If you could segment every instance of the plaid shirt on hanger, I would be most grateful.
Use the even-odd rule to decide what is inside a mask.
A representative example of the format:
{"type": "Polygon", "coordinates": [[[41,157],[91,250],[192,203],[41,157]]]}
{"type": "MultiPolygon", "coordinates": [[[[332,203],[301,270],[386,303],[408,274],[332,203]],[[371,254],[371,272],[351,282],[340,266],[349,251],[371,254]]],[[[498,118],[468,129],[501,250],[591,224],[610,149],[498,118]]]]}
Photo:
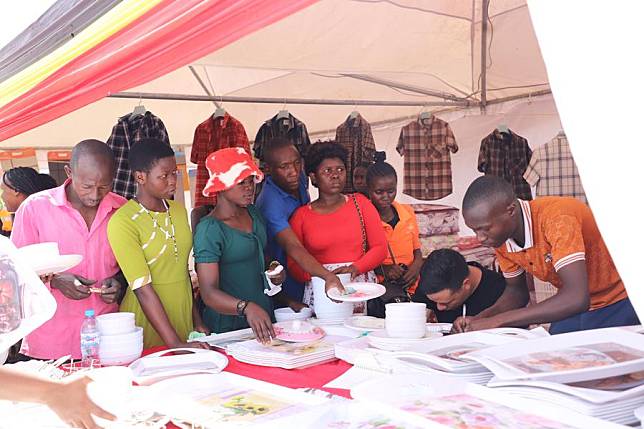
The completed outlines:
{"type": "Polygon", "coordinates": [[[351,193],[355,192],[353,185],[353,169],[362,163],[369,163],[374,161],[375,143],[372,134],[370,124],[359,114],[354,118],[348,117],[345,122],[337,127],[336,132],[335,142],[343,146],[348,151],[347,166],[347,178],[345,187],[343,193],[351,193]]]}
{"type": "Polygon", "coordinates": [[[478,170],[483,173],[503,178],[512,185],[517,198],[524,200],[532,200],[532,195],[530,186],[523,177],[532,154],[531,150],[526,139],[514,133],[510,130],[506,133],[502,133],[495,129],[494,131],[482,140],[478,160],[478,170]]]}
{"type": "Polygon", "coordinates": [[[170,146],[168,134],[164,124],[161,119],[157,117],[148,111],[143,115],[138,115],[128,114],[118,119],[117,124],[113,127],[112,132],[106,143],[112,150],[114,154],[116,163],[116,173],[113,188],[113,192],[127,199],[133,198],[136,194],[136,183],[131,173],[129,166],[128,158],[130,149],[135,143],[145,138],[155,138],[160,140],[170,146]]]}
{"type": "Polygon", "coordinates": [[[587,200],[580,177],[567,140],[566,135],[559,135],[535,150],[523,178],[532,186],[536,186],[536,196],[569,196],[574,197],[587,204],[587,200]]]}
{"type": "Polygon", "coordinates": [[[253,152],[256,159],[260,161],[260,167],[264,172],[263,151],[263,144],[268,141],[276,137],[285,137],[293,142],[301,155],[304,156],[308,148],[311,144],[307,129],[304,123],[300,121],[291,114],[287,118],[281,119],[277,119],[277,115],[266,121],[259,129],[255,138],[253,146],[253,152]]]}
{"type": "Polygon", "coordinates": [[[403,193],[421,200],[436,200],[444,197],[452,193],[451,153],[456,153],[459,149],[448,123],[433,116],[426,126],[420,118],[402,127],[396,150],[404,157],[404,180],[403,193]]]}
{"type": "Polygon", "coordinates": [[[191,154],[191,162],[197,165],[197,169],[195,193],[194,207],[216,204],[216,195],[209,197],[205,197],[202,192],[209,179],[209,173],[205,165],[205,161],[208,155],[220,149],[232,147],[241,147],[251,154],[249,142],[246,132],[242,124],[227,113],[222,117],[214,118],[211,116],[203,122],[197,126],[195,130],[191,154]]]}

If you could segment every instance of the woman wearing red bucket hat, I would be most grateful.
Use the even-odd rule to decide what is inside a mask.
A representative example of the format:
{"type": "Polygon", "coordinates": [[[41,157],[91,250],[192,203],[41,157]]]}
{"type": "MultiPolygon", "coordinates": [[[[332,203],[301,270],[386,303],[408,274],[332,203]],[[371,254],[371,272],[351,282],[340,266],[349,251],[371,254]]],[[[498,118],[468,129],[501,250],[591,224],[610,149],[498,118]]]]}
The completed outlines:
{"type": "Polygon", "coordinates": [[[217,204],[212,212],[201,220],[196,229],[194,241],[195,261],[203,300],[206,305],[203,315],[204,322],[215,334],[251,327],[260,341],[267,342],[274,336],[272,299],[263,292],[266,287],[264,250],[267,240],[265,225],[258,211],[253,204],[256,183],[260,183],[264,176],[247,152],[240,148],[225,148],[210,154],[205,162],[211,177],[203,191],[205,196],[217,195],[217,204]]]}

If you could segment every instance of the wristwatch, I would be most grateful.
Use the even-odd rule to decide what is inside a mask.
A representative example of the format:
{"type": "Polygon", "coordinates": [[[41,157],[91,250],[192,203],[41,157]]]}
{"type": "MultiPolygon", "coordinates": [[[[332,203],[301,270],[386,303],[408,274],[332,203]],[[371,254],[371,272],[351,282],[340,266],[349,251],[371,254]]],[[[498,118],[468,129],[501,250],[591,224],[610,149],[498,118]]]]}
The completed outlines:
{"type": "Polygon", "coordinates": [[[239,300],[236,306],[237,315],[242,317],[245,316],[245,310],[249,303],[249,301],[243,300],[239,300]]]}

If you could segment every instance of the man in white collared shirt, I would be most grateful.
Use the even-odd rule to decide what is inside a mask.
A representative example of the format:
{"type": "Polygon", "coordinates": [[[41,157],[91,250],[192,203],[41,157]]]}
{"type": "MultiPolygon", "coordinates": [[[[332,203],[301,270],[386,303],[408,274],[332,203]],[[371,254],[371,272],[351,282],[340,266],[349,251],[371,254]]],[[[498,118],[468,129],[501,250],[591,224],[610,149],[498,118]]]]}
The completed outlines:
{"type": "Polygon", "coordinates": [[[562,197],[542,197],[529,202],[517,199],[510,184],[495,176],[481,176],[468,187],[463,203],[464,222],[476,233],[478,238],[484,245],[495,248],[500,267],[507,281],[507,288],[495,305],[474,318],[466,317],[455,321],[455,331],[488,329],[503,326],[523,326],[542,323],[551,323],[551,334],[606,327],[639,324],[637,316],[629,300],[624,286],[605,244],[589,207],[574,198],[562,197]],[[525,276],[527,272],[559,289],[556,295],[540,303],[528,306],[529,295],[525,276]]]}

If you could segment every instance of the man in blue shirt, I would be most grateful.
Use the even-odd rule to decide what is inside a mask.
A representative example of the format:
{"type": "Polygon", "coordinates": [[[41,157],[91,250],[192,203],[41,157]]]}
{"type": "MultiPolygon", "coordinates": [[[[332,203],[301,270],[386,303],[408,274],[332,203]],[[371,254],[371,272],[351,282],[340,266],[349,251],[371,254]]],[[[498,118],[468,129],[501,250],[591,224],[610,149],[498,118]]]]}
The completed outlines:
{"type": "MultiPolygon", "coordinates": [[[[310,202],[308,191],[308,181],[302,169],[302,158],[293,143],[283,138],[276,138],[265,143],[263,147],[263,156],[268,174],[256,203],[266,222],[268,238],[268,253],[274,259],[278,261],[286,268],[286,258],[287,254],[313,276],[325,279],[327,292],[334,287],[343,290],[342,286],[337,276],[323,267],[301,244],[289,225],[289,218],[297,208],[310,202]]],[[[292,298],[301,302],[303,298],[304,285],[296,281],[288,275],[282,289],[292,298]]]]}

